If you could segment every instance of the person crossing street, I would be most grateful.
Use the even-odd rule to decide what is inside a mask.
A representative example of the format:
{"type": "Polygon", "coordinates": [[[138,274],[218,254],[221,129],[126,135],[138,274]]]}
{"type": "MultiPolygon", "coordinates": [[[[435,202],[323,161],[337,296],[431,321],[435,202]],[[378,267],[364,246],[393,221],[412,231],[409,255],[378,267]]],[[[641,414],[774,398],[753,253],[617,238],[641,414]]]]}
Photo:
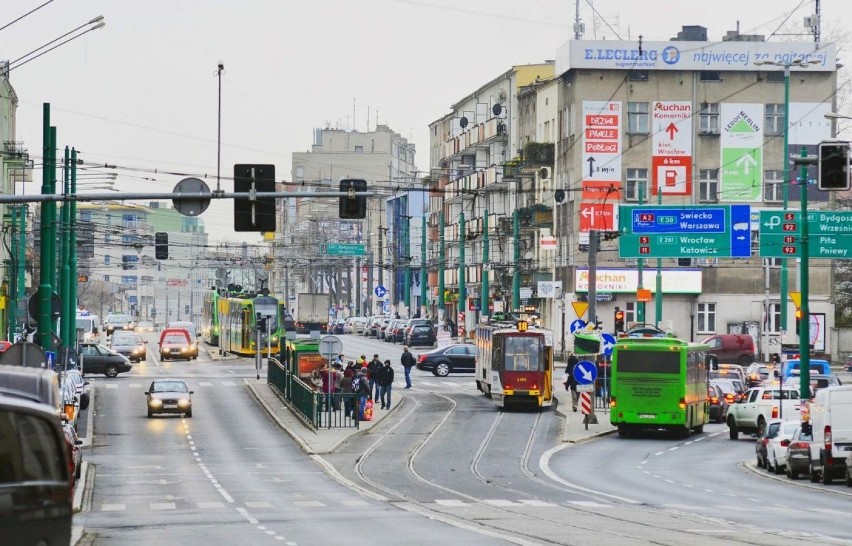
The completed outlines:
{"type": "Polygon", "coordinates": [[[378,373],[378,381],[380,386],[381,394],[380,396],[382,409],[390,409],[391,405],[392,384],[394,379],[394,371],[391,365],[391,361],[387,358],[378,373]]]}
{"type": "Polygon", "coordinates": [[[404,372],[406,385],[405,389],[410,389],[412,385],[411,384],[410,372],[412,367],[416,364],[415,358],[409,350],[409,346],[403,346],[403,352],[401,358],[401,363],[404,369],[404,372]]]}

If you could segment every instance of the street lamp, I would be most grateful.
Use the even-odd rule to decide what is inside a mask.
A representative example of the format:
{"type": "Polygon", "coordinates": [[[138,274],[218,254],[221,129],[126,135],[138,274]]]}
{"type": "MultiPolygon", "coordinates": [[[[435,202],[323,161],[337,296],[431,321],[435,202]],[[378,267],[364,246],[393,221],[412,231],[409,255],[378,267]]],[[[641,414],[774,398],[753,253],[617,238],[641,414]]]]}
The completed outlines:
{"type": "Polygon", "coordinates": [[[81,37],[90,32],[105,27],[104,16],[98,16],[85,23],[49,42],[8,63],[6,69],[6,73],[14,69],[18,68],[67,43],[81,37]],[[84,31],[69,38],[33,56],[33,54],[58,41],[86,27],[88,25],[94,25],[84,31]]]}
{"type": "MultiPolygon", "coordinates": [[[[754,61],[755,66],[777,66],[783,68],[784,78],[784,107],[783,158],[783,182],[782,186],[783,202],[783,210],[787,211],[788,207],[789,193],[789,133],[790,77],[791,67],[806,68],[812,64],[817,64],[821,62],[815,59],[807,60],[800,58],[786,62],[767,60],[754,61]]],[[[786,332],[787,326],[788,269],[787,258],[782,258],[779,290],[780,294],[780,315],[782,335],[786,332]]],[[[803,185],[800,189],[801,193],[807,191],[807,186],[803,185]]],[[[804,261],[808,258],[803,256],[800,260],[804,261]]]]}

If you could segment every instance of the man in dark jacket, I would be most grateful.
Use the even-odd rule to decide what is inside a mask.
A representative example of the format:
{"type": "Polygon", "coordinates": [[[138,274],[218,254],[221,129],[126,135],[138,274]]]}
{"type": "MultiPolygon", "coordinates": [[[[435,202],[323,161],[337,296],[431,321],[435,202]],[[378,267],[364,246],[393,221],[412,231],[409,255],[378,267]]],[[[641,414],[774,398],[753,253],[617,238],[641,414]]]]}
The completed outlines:
{"type": "Polygon", "coordinates": [[[368,370],[368,375],[370,390],[370,397],[374,402],[378,400],[380,395],[380,386],[377,380],[379,374],[382,367],[382,362],[379,358],[379,354],[374,354],[373,358],[366,366],[368,370]]]}
{"type": "Polygon", "coordinates": [[[364,413],[366,407],[366,403],[371,391],[369,383],[366,376],[367,374],[367,369],[362,367],[358,374],[358,390],[357,390],[359,398],[358,415],[358,420],[363,421],[365,417],[364,413]]]}
{"type": "Polygon", "coordinates": [[[574,368],[579,362],[577,357],[572,352],[567,361],[565,372],[566,376],[566,380],[564,384],[567,390],[569,390],[571,394],[573,411],[576,412],[577,408],[579,395],[577,389],[577,382],[573,372],[574,368]]]}
{"type": "Polygon", "coordinates": [[[416,363],[415,358],[409,350],[408,346],[403,346],[403,352],[401,358],[401,363],[404,369],[406,385],[405,389],[411,389],[411,384],[410,373],[411,369],[416,363]]]}
{"type": "Polygon", "coordinates": [[[380,396],[382,409],[390,409],[391,405],[391,399],[392,385],[394,378],[394,371],[391,365],[391,361],[389,360],[385,360],[384,364],[378,373],[378,380],[381,392],[380,396]]]}

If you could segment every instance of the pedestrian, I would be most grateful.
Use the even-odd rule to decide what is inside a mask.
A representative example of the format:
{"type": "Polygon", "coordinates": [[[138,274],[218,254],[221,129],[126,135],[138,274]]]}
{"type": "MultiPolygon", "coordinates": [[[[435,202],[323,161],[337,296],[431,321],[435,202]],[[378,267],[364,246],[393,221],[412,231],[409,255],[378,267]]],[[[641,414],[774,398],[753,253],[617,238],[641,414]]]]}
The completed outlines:
{"type": "Polygon", "coordinates": [[[394,379],[394,371],[391,365],[391,361],[387,359],[379,371],[378,379],[380,384],[381,392],[380,398],[381,402],[381,408],[390,410],[391,402],[392,384],[394,379]]]}
{"type": "Polygon", "coordinates": [[[341,363],[335,362],[332,367],[333,393],[333,408],[336,412],[340,410],[340,402],[343,380],[344,377],[341,363]]]}
{"type": "Polygon", "coordinates": [[[358,373],[358,389],[357,391],[359,399],[358,414],[359,421],[365,420],[365,412],[367,401],[370,396],[370,387],[367,378],[367,368],[362,367],[358,373]]]}
{"type": "Polygon", "coordinates": [[[567,361],[565,372],[566,376],[565,385],[566,390],[570,390],[572,401],[572,409],[576,413],[578,404],[579,394],[577,390],[577,382],[573,372],[574,368],[578,363],[579,361],[572,351],[567,361]]]}
{"type": "Polygon", "coordinates": [[[343,373],[343,378],[341,382],[341,390],[344,400],[344,412],[347,417],[355,418],[355,407],[353,389],[353,378],[357,377],[355,369],[354,361],[349,361],[343,373]]]}
{"type": "Polygon", "coordinates": [[[408,346],[403,346],[403,352],[401,356],[401,363],[404,369],[405,379],[406,385],[405,389],[411,389],[411,382],[410,373],[411,369],[416,363],[414,356],[410,352],[408,346]]]}
{"type": "Polygon", "coordinates": [[[378,378],[379,372],[382,367],[382,362],[380,359],[378,354],[374,354],[373,358],[366,366],[368,370],[368,378],[370,386],[371,396],[374,401],[378,400],[380,395],[380,386],[377,380],[378,378]]]}

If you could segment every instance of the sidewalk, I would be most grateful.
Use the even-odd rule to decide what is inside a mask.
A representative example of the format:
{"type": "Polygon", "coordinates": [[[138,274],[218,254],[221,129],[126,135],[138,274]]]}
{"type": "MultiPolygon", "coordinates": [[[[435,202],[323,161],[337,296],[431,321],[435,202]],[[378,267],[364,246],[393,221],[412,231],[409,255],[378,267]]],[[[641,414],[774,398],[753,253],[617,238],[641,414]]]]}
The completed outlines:
{"type": "Polygon", "coordinates": [[[555,410],[557,414],[565,418],[562,431],[561,442],[580,443],[602,436],[616,432],[616,427],[610,424],[609,413],[609,408],[596,407],[594,410],[598,423],[585,425],[583,422],[585,417],[578,408],[577,412],[572,411],[571,393],[564,388],[564,378],[565,362],[554,361],[553,390],[555,401],[555,410]]]}

